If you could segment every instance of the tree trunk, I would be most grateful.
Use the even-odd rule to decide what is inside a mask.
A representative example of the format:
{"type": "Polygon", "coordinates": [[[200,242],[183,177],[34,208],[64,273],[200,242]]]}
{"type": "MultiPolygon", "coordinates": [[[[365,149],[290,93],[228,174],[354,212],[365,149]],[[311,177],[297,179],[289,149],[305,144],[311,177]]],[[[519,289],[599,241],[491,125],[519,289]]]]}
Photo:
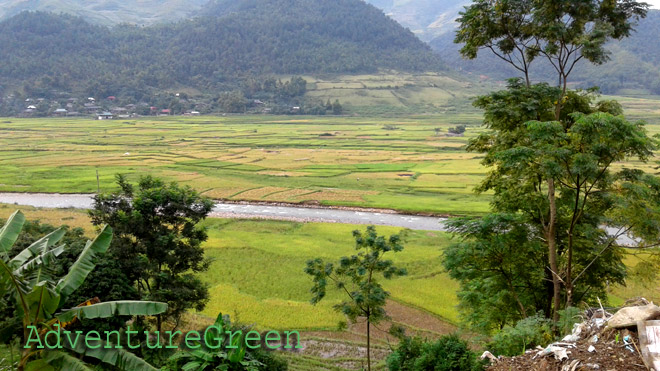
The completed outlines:
{"type": "Polygon", "coordinates": [[[567,259],[567,269],[565,285],[566,289],[566,308],[572,306],[573,290],[572,275],[572,271],[573,239],[573,233],[572,227],[568,237],[569,241],[569,246],[567,254],[568,254],[567,259]]]}
{"type": "Polygon", "coordinates": [[[550,211],[550,216],[546,233],[546,237],[548,245],[549,260],[552,277],[553,287],[553,306],[552,310],[553,328],[556,328],[556,324],[559,319],[559,315],[558,311],[560,307],[561,291],[559,276],[556,243],[556,220],[557,214],[555,192],[555,186],[554,179],[548,179],[548,196],[550,211]]]}
{"type": "Polygon", "coordinates": [[[370,319],[368,315],[367,318],[367,370],[370,371],[371,371],[370,352],[370,319]]]}

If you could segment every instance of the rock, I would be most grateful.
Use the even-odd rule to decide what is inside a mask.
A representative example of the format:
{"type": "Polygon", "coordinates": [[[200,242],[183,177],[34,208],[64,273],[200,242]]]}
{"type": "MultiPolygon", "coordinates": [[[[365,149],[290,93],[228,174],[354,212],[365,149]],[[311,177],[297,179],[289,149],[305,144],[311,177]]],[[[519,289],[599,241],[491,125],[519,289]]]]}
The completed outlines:
{"type": "Polygon", "coordinates": [[[498,359],[490,352],[489,351],[485,351],[480,358],[483,360],[487,358],[492,363],[497,363],[498,359]]]}
{"type": "Polygon", "coordinates": [[[638,321],[645,321],[653,319],[660,316],[660,308],[652,303],[644,306],[628,307],[620,309],[608,322],[608,327],[615,328],[623,328],[636,326],[638,321]]]}
{"type": "Polygon", "coordinates": [[[595,347],[592,344],[590,347],[589,345],[588,352],[591,353],[592,353],[596,351],[595,347]]]}
{"type": "Polygon", "coordinates": [[[640,306],[644,306],[650,304],[650,302],[646,299],[642,297],[638,297],[627,300],[624,304],[625,307],[640,306]]]}

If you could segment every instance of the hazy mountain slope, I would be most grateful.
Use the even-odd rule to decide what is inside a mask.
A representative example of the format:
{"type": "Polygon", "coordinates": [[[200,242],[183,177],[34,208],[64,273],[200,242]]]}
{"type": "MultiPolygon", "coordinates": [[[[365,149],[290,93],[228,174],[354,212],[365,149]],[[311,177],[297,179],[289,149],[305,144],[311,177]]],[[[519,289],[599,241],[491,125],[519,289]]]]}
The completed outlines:
{"type": "Polygon", "coordinates": [[[9,85],[22,85],[29,89],[54,90],[67,92],[100,90],[109,95],[129,92],[140,95],[150,88],[160,89],[181,86],[191,86],[204,91],[219,91],[252,76],[267,74],[373,73],[383,69],[406,72],[443,70],[444,65],[428,46],[376,8],[359,0],[245,0],[238,3],[231,1],[217,1],[206,7],[201,17],[172,24],[143,27],[118,26],[113,28],[90,25],[76,17],[37,12],[22,13],[0,23],[0,81],[9,85]]]}
{"type": "Polygon", "coordinates": [[[61,12],[82,17],[90,22],[108,25],[120,23],[128,23],[146,25],[172,21],[191,16],[201,8],[208,0],[133,0],[129,1],[115,0],[0,0],[0,20],[8,18],[24,11],[46,11],[56,13],[61,12]]]}
{"type": "Polygon", "coordinates": [[[455,27],[455,20],[464,6],[470,4],[471,0],[365,0],[368,2],[381,9],[388,15],[412,31],[425,41],[429,41],[439,36],[452,31],[455,27]]]}
{"type": "MultiPolygon", "coordinates": [[[[660,10],[650,10],[647,18],[640,21],[631,37],[610,43],[608,47],[611,52],[611,60],[602,66],[594,66],[584,62],[573,74],[571,79],[579,86],[584,87],[599,86],[606,93],[621,93],[631,89],[646,91],[648,93],[660,94],[660,44],[656,38],[660,32],[660,10]]],[[[468,60],[462,59],[458,51],[461,47],[453,43],[454,33],[448,33],[431,41],[430,44],[448,65],[464,72],[480,75],[499,80],[520,75],[517,71],[486,51],[480,52],[476,60],[468,60]]],[[[532,67],[533,74],[536,78],[545,80],[554,79],[553,68],[542,60],[537,60],[532,67]]]]}

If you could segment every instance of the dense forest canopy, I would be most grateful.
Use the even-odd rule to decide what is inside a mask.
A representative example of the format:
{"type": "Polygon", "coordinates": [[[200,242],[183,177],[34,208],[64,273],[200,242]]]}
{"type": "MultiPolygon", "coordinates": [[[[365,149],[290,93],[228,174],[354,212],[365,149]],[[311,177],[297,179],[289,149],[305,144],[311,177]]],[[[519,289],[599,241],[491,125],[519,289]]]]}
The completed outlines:
{"type": "Polygon", "coordinates": [[[110,28],[90,24],[78,17],[38,12],[24,12],[0,23],[0,79],[4,85],[0,89],[22,91],[28,94],[44,95],[64,92],[74,94],[132,96],[139,100],[153,89],[193,87],[203,92],[231,91],[249,76],[318,73],[372,73],[382,69],[405,71],[437,71],[443,69],[443,64],[427,45],[376,8],[358,0],[321,1],[317,0],[250,0],[241,2],[221,1],[210,2],[201,12],[199,17],[174,23],[146,27],[124,24],[110,28]]]}

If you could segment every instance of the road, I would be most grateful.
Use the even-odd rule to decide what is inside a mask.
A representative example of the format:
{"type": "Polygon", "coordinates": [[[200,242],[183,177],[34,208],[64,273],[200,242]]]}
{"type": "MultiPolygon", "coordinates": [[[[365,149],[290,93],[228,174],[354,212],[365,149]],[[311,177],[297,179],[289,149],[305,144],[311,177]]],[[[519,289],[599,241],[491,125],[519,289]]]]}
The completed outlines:
{"type": "MultiPolygon", "coordinates": [[[[235,218],[256,218],[313,222],[331,222],[366,225],[381,225],[403,227],[418,230],[440,231],[444,230],[443,222],[445,218],[405,215],[387,212],[361,211],[325,208],[319,208],[284,206],[227,203],[217,202],[210,216],[214,217],[235,218]]],[[[87,209],[91,208],[93,195],[87,194],[54,194],[32,193],[0,193],[0,203],[13,204],[49,208],[70,208],[87,209]]]]}

